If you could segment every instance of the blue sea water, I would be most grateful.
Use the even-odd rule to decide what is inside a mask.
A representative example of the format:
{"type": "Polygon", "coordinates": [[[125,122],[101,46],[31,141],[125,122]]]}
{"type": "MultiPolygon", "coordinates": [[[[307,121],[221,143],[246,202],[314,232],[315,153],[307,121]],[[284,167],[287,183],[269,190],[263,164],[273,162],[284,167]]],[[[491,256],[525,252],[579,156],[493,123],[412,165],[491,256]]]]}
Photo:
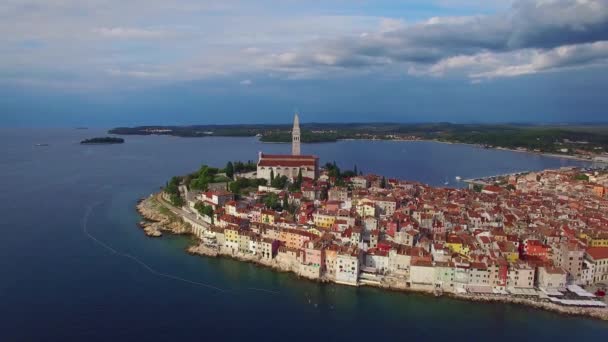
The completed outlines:
{"type": "MultiPolygon", "coordinates": [[[[567,317],[514,305],[474,303],[373,289],[319,284],[233,260],[189,256],[184,251],[190,240],[186,237],[165,236],[159,239],[146,238],[136,224],[140,218],[134,209],[137,199],[157,190],[169,177],[195,170],[201,163],[222,166],[229,160],[256,160],[258,151],[287,154],[290,146],[283,144],[262,144],[254,138],[185,138],[150,136],[127,136],[125,145],[82,146],[77,143],[82,139],[102,135],[103,131],[64,129],[0,129],[0,230],[0,341],[51,341],[286,340],[430,340],[456,339],[505,341],[522,340],[546,341],[603,339],[608,337],[608,323],[583,318],[567,317]],[[34,147],[35,143],[49,143],[48,147],[34,147]],[[199,284],[220,288],[215,290],[199,284]]],[[[360,170],[439,185],[447,181],[455,187],[454,176],[467,178],[519,171],[585,164],[580,162],[528,154],[426,142],[346,141],[337,143],[303,145],[303,152],[319,155],[323,163],[334,160],[343,168],[351,168],[356,164],[360,170]]]]}

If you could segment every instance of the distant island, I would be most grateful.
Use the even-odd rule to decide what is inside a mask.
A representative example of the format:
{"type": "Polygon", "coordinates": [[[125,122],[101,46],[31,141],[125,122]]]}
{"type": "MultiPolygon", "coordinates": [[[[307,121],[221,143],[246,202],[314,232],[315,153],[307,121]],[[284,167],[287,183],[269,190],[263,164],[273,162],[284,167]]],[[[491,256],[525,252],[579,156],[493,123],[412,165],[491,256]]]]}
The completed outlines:
{"type": "Polygon", "coordinates": [[[120,138],[112,137],[96,137],[94,138],[86,139],[80,142],[82,144],[119,144],[124,143],[124,139],[120,138]]]}
{"type": "MultiPolygon", "coordinates": [[[[586,159],[605,158],[608,150],[608,125],[579,124],[575,125],[509,124],[465,124],[443,123],[308,123],[301,126],[301,142],[306,143],[335,142],[341,140],[357,139],[374,140],[399,140],[403,141],[428,140],[441,142],[471,144],[489,148],[499,148],[576,157],[586,159]]],[[[108,133],[122,135],[169,135],[183,137],[207,137],[211,136],[244,137],[258,136],[262,142],[283,143],[291,142],[291,126],[284,124],[244,124],[242,125],[213,125],[121,127],[112,129],[108,133]]]]}

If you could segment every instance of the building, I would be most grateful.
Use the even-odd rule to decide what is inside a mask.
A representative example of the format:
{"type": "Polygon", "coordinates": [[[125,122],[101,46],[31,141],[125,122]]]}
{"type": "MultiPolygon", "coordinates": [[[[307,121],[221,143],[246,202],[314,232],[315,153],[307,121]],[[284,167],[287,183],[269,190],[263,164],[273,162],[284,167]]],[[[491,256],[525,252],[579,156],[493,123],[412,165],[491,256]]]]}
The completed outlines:
{"type": "Polygon", "coordinates": [[[594,266],[593,279],[592,283],[602,282],[608,280],[608,247],[591,247],[586,250],[586,259],[594,266]]]}
{"type": "Polygon", "coordinates": [[[288,155],[269,155],[260,153],[257,165],[257,178],[262,178],[270,182],[273,174],[276,177],[285,176],[290,179],[296,179],[301,171],[303,178],[317,179],[318,175],[318,157],[310,155],[300,155],[296,156],[288,155]]]}
{"type": "Polygon", "coordinates": [[[359,257],[357,249],[345,248],[337,253],[336,261],[335,278],[337,283],[345,284],[350,285],[358,285],[359,266],[359,257]]]}
{"type": "Polygon", "coordinates": [[[300,154],[300,135],[299,118],[297,112],[294,117],[293,127],[292,132],[292,155],[297,156],[301,155],[300,154]]]}
{"type": "Polygon", "coordinates": [[[432,262],[425,260],[419,260],[412,262],[410,270],[410,285],[413,289],[422,290],[433,290],[435,282],[435,270],[433,267],[432,262]]]}
{"type": "Polygon", "coordinates": [[[508,273],[507,286],[511,288],[534,288],[535,269],[527,264],[523,263],[515,263],[510,266],[508,273]]]}
{"type": "Polygon", "coordinates": [[[567,272],[561,268],[557,267],[538,267],[538,287],[545,289],[557,289],[555,290],[565,289],[567,284],[567,272]]]}
{"type": "Polygon", "coordinates": [[[555,265],[564,269],[568,274],[568,280],[575,282],[582,278],[583,263],[585,252],[581,246],[575,242],[562,242],[553,255],[553,260],[555,265]]]}
{"type": "Polygon", "coordinates": [[[294,124],[292,132],[292,155],[271,155],[260,153],[257,165],[257,178],[262,178],[270,182],[273,175],[274,177],[285,176],[293,180],[297,178],[301,171],[302,178],[317,179],[319,174],[318,157],[310,155],[300,155],[300,132],[298,115],[296,114],[294,118],[294,124]]]}

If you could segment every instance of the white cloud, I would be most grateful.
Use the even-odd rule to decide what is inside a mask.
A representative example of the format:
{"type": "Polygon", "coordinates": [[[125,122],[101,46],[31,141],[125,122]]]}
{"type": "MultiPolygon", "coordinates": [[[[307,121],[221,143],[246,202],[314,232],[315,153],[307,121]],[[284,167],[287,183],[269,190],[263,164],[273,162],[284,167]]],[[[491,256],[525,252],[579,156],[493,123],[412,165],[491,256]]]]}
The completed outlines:
{"type": "MultiPolygon", "coordinates": [[[[602,63],[597,47],[585,48],[590,44],[608,41],[608,1],[601,0],[519,0],[511,7],[507,0],[434,0],[435,4],[450,9],[463,5],[472,9],[469,16],[439,16],[406,22],[398,17],[407,15],[407,10],[394,12],[392,19],[364,14],[369,8],[359,3],[328,0],[311,6],[309,2],[269,0],[269,6],[245,0],[225,0],[220,3],[209,0],[127,0],[56,0],[5,0],[0,3],[0,72],[16,74],[37,69],[41,78],[57,72],[96,79],[120,79],[180,81],[230,75],[241,79],[257,73],[287,78],[325,78],[348,73],[393,73],[397,70],[425,77],[454,76],[480,78],[502,77],[602,63]],[[559,47],[564,47],[567,57],[559,57],[559,47]],[[542,59],[562,60],[559,66],[542,59]],[[28,46],[37,46],[34,54],[28,46]]],[[[30,71],[28,78],[35,78],[30,71]]]]}
{"type": "Polygon", "coordinates": [[[558,71],[564,69],[578,68],[591,65],[604,64],[608,63],[608,41],[602,41],[593,43],[563,46],[546,51],[535,51],[529,63],[501,66],[492,70],[471,75],[474,78],[484,78],[511,77],[544,72],[558,71]]]}
{"type": "Polygon", "coordinates": [[[152,39],[165,37],[167,34],[167,32],[160,30],[155,30],[136,28],[114,27],[111,28],[103,27],[92,30],[99,35],[106,38],[131,39],[152,39]]]}

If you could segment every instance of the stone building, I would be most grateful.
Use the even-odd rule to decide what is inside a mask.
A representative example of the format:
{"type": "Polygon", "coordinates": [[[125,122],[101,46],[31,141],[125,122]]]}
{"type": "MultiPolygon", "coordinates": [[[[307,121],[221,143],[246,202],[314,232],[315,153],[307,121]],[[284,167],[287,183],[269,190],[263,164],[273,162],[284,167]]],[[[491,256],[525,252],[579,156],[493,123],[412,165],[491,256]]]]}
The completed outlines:
{"type": "Polygon", "coordinates": [[[318,157],[311,155],[300,155],[300,134],[299,121],[297,114],[294,119],[294,127],[292,131],[292,155],[273,155],[265,154],[260,152],[257,167],[257,178],[262,178],[270,182],[273,175],[276,177],[284,176],[293,180],[297,178],[301,171],[303,178],[317,179],[319,174],[319,162],[318,157]]]}

